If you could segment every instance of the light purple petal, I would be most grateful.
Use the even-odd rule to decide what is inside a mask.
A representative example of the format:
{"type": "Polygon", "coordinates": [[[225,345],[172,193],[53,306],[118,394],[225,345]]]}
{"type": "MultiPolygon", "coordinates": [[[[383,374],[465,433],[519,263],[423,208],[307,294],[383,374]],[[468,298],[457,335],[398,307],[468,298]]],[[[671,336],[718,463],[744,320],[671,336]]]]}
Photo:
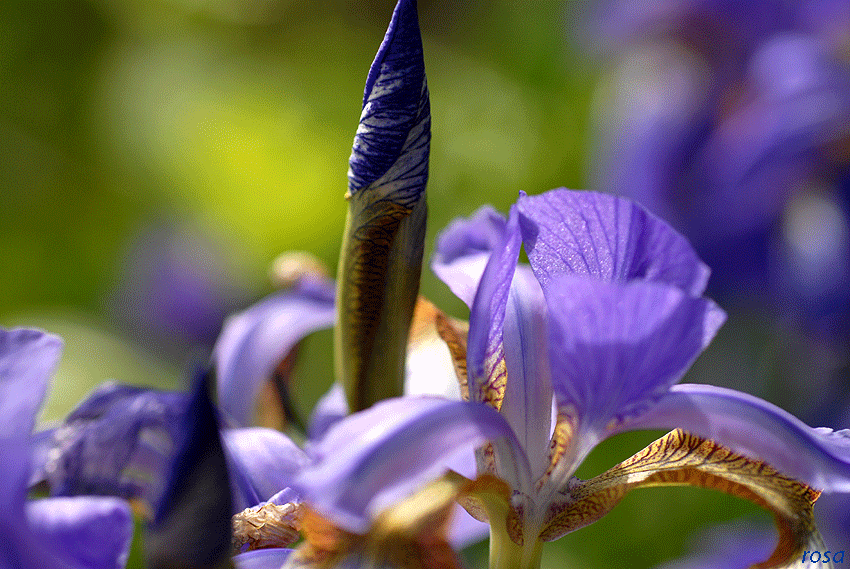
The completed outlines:
{"type": "Polygon", "coordinates": [[[404,397],[381,402],[364,411],[351,415],[333,426],[322,440],[307,448],[313,464],[302,470],[292,487],[313,507],[342,527],[356,533],[364,533],[377,513],[413,492],[422,485],[442,475],[453,458],[493,440],[502,461],[499,466],[513,477],[527,483],[530,478],[528,462],[507,424],[495,410],[483,404],[424,397],[404,397]]]}
{"type": "Polygon", "coordinates": [[[489,206],[484,206],[468,218],[462,218],[452,221],[437,237],[435,253],[431,265],[432,270],[452,291],[455,295],[471,307],[480,281],[490,255],[504,240],[507,222],[506,217],[489,206]]]}
{"type": "Polygon", "coordinates": [[[551,422],[553,393],[549,368],[547,326],[547,309],[542,290],[529,266],[519,266],[514,275],[509,294],[504,325],[504,347],[508,378],[500,411],[514,430],[528,457],[535,477],[541,476],[549,464],[549,443],[552,430],[551,422]]]}
{"type": "Polygon", "coordinates": [[[269,296],[245,311],[231,317],[226,322],[214,349],[219,406],[240,426],[250,426],[257,394],[263,383],[271,378],[275,368],[301,339],[313,331],[329,327],[333,324],[335,313],[333,300],[335,292],[332,281],[322,281],[309,287],[301,286],[269,296]]]}
{"type": "Polygon", "coordinates": [[[75,497],[71,498],[46,498],[27,503],[27,512],[31,529],[40,547],[53,552],[70,566],[82,569],[120,569],[125,566],[129,552],[134,526],[130,508],[124,500],[107,497],[75,497]]]}
{"type": "Polygon", "coordinates": [[[726,316],[712,301],[690,296],[678,288],[663,284],[640,281],[628,283],[606,282],[575,275],[561,275],[552,279],[545,292],[549,311],[549,351],[554,388],[559,406],[578,416],[585,427],[600,434],[606,430],[610,421],[619,422],[644,412],[680,378],[709,342],[726,316]]]}
{"type": "Polygon", "coordinates": [[[330,427],[349,414],[349,410],[344,391],[342,387],[339,383],[335,382],[327,393],[320,398],[313,410],[308,429],[308,435],[310,440],[317,440],[323,437],[330,427]]]}
{"type": "Polygon", "coordinates": [[[838,492],[850,492],[850,430],[836,431],[812,428],[782,409],[751,395],[715,386],[692,384],[676,385],[659,400],[652,410],[623,429],[655,429],[680,428],[702,437],[709,438],[737,452],[766,462],[784,474],[799,479],[817,489],[838,492]]]}
{"type": "Polygon", "coordinates": [[[281,569],[293,551],[292,549],[278,548],[270,548],[254,550],[236,555],[231,559],[236,569],[281,569]]]}
{"type": "Polygon", "coordinates": [[[518,260],[521,243],[518,221],[517,209],[514,205],[511,210],[502,242],[496,247],[487,264],[470,310],[470,324],[467,349],[467,367],[470,397],[474,401],[486,401],[497,392],[496,399],[501,399],[505,385],[505,370],[498,370],[504,359],[503,334],[504,323],[510,288],[518,260]]]}
{"type": "Polygon", "coordinates": [[[235,509],[240,510],[270,499],[276,493],[289,486],[296,474],[308,461],[306,454],[284,434],[276,430],[256,427],[258,428],[247,428],[226,429],[221,432],[232,475],[239,494],[235,509]]]}
{"type": "Polygon", "coordinates": [[[710,271],[699,259],[687,240],[663,221],[629,200],[604,194],[556,189],[537,196],[521,196],[517,204],[523,241],[533,269],[545,292],[554,277],[560,274],[579,274],[610,281],[647,280],[673,285],[693,295],[702,294],[710,271]]]}
{"type": "Polygon", "coordinates": [[[424,194],[428,175],[428,162],[430,143],[430,106],[425,74],[422,44],[415,0],[400,0],[397,5],[383,41],[369,71],[364,93],[363,108],[349,163],[349,192],[353,195],[367,188],[396,203],[412,209],[424,194]]]}
{"type": "Polygon", "coordinates": [[[10,438],[28,436],[34,428],[36,414],[42,403],[47,390],[48,382],[61,354],[62,342],[60,338],[37,330],[25,329],[0,330],[0,415],[3,419],[0,423],[0,438],[10,438]]]}

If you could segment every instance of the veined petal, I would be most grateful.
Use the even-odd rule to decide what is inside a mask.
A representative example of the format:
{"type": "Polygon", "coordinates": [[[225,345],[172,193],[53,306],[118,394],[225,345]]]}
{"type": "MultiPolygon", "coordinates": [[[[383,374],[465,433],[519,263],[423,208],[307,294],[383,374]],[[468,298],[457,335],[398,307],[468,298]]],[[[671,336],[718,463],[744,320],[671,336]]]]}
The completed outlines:
{"type": "Polygon", "coordinates": [[[564,273],[586,275],[609,281],[649,280],[673,285],[693,295],[701,295],[707,283],[709,270],[699,259],[687,240],[663,221],[630,200],[605,194],[558,189],[535,196],[521,196],[517,204],[523,241],[533,269],[545,291],[557,275],[564,273]]]}
{"type": "Polygon", "coordinates": [[[704,439],[677,429],[654,442],[634,456],[595,478],[585,481],[574,479],[560,492],[561,500],[551,503],[540,539],[550,541],[598,520],[606,514],[630,491],[644,487],[686,485],[713,489],[748,500],[774,514],[780,538],[778,545],[769,560],[757,566],[765,569],[797,566],[805,549],[816,549],[823,544],[814,522],[812,507],[820,492],[779,473],[770,465],[741,456],[713,441],[704,439]]]}
{"type": "Polygon", "coordinates": [[[504,323],[511,284],[517,264],[521,243],[517,210],[515,206],[511,210],[503,240],[490,257],[483,274],[470,311],[470,327],[468,336],[467,359],[467,368],[470,399],[474,401],[486,402],[497,410],[501,407],[507,380],[503,340],[504,323]]]}
{"type": "Polygon", "coordinates": [[[409,209],[417,203],[424,192],[428,174],[428,158],[430,139],[430,112],[424,65],[422,44],[415,0],[399,0],[383,41],[369,71],[365,88],[362,113],[349,163],[349,192],[352,196],[360,191],[367,190],[375,195],[370,200],[386,198],[409,209]]]}
{"type": "Polygon", "coordinates": [[[308,447],[307,451],[313,462],[302,470],[292,486],[310,505],[342,528],[357,533],[364,533],[377,513],[408,495],[425,483],[443,474],[452,458],[491,441],[498,447],[501,461],[499,465],[507,478],[528,482],[530,476],[528,462],[510,428],[501,416],[487,405],[425,397],[406,397],[384,401],[366,410],[347,417],[330,428],[322,440],[308,447]]]}
{"type": "Polygon", "coordinates": [[[70,414],[63,424],[55,430],[54,447],[48,451],[44,470],[53,495],[99,494],[142,499],[151,507],[158,501],[164,486],[164,473],[174,451],[180,426],[180,419],[188,401],[188,394],[121,385],[110,382],[100,386],[70,414]]]}
{"type": "Polygon", "coordinates": [[[338,272],[337,303],[338,318],[335,328],[335,358],[337,380],[344,386],[349,407],[354,411],[364,409],[380,400],[401,395],[403,391],[407,337],[419,288],[427,212],[425,197],[430,143],[430,112],[417,10],[415,0],[399,0],[385,37],[368,75],[361,118],[354,141],[349,170],[349,207],[338,272]]]}
{"type": "Polygon", "coordinates": [[[581,276],[563,274],[553,278],[545,289],[549,312],[549,352],[555,394],[561,411],[577,419],[583,437],[591,444],[608,436],[622,423],[647,411],[684,373],[709,342],[726,316],[712,301],[690,296],[678,288],[664,284],[642,281],[624,283],[600,281],[581,276]]]}
{"type": "Polygon", "coordinates": [[[435,252],[430,266],[434,272],[452,291],[455,295],[471,307],[480,281],[491,253],[504,241],[507,221],[504,215],[498,212],[490,206],[484,206],[467,218],[461,218],[453,221],[437,236],[435,252]]]}
{"type": "Polygon", "coordinates": [[[627,428],[666,428],[673,425],[718,442],[739,453],[768,463],[784,474],[799,479],[813,487],[826,491],[850,492],[850,429],[839,431],[810,427],[784,410],[754,396],[728,389],[708,385],[684,384],[674,387],[661,397],[654,408],[627,428]]]}
{"type": "Polygon", "coordinates": [[[288,487],[295,475],[308,461],[307,455],[283,433],[272,429],[262,428],[238,428],[222,430],[222,438],[229,462],[234,484],[239,491],[235,509],[240,510],[268,500],[282,489],[288,487]]]}
{"type": "Polygon", "coordinates": [[[214,349],[219,406],[240,426],[250,425],[257,395],[263,383],[271,378],[276,367],[303,337],[314,331],[330,327],[335,320],[333,281],[309,279],[299,283],[296,287],[271,295],[243,312],[230,317],[225,323],[214,349]]]}
{"type": "Polygon", "coordinates": [[[134,527],[132,514],[126,501],[110,497],[87,497],[46,498],[27,502],[27,515],[31,530],[38,543],[38,547],[54,552],[72,567],[91,569],[121,569],[125,566],[129,553],[134,527]]]}
{"type": "Polygon", "coordinates": [[[0,439],[27,436],[33,431],[36,416],[45,396],[49,379],[60,357],[62,346],[61,338],[37,330],[25,329],[0,330],[0,415],[3,419],[0,423],[0,439]]]}
{"type": "Polygon", "coordinates": [[[547,309],[542,290],[530,268],[526,266],[519,266],[514,275],[509,294],[504,325],[504,349],[508,379],[500,411],[512,427],[529,458],[535,478],[541,476],[547,467],[549,443],[552,432],[552,401],[553,395],[548,355],[547,318],[547,309]]]}

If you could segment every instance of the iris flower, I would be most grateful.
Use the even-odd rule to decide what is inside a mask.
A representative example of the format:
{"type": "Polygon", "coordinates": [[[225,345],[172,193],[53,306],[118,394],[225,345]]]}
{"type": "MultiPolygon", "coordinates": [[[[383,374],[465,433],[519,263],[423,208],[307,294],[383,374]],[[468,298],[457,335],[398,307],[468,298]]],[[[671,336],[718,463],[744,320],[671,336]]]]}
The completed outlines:
{"type": "Polygon", "coordinates": [[[850,492],[850,432],[810,428],[781,409],[747,394],[706,385],[675,385],[722,324],[724,312],[702,295],[709,273],[685,239],[662,221],[626,199],[596,193],[555,190],[539,196],[521,196],[508,220],[488,208],[449,227],[439,240],[433,268],[471,307],[468,338],[444,325],[444,335],[468,375],[459,377],[471,402],[456,402],[429,398],[388,400],[359,415],[357,429],[333,430],[309,451],[315,463],[300,471],[294,485],[308,503],[350,531],[365,532],[381,510],[443,471],[434,465],[476,446],[479,476],[459,496],[470,512],[491,523],[491,567],[537,567],[542,545],[601,518],[632,488],[684,484],[717,489],[750,500],[774,513],[781,536],[770,566],[785,566],[799,560],[797,553],[822,546],[811,509],[821,490],[850,492]],[[573,476],[579,464],[601,440],[630,429],[676,429],[634,456],[594,479],[583,481],[573,476]],[[531,267],[517,264],[521,244],[525,245],[531,267]]]}
{"type": "Polygon", "coordinates": [[[129,551],[133,528],[133,522],[128,504],[121,499],[105,497],[82,497],[27,499],[34,463],[37,444],[32,434],[36,415],[46,394],[49,379],[61,353],[61,339],[35,330],[20,329],[0,330],[0,415],[3,419],[0,429],[0,475],[3,479],[0,492],[0,567],[30,569],[116,569],[124,567],[129,551]]]}

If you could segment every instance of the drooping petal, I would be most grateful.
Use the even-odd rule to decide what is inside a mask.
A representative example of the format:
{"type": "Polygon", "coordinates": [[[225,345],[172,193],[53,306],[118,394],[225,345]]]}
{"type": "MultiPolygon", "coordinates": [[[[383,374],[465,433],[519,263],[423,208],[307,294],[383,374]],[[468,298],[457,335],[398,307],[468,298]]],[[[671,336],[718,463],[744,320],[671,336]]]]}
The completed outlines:
{"type": "Polygon", "coordinates": [[[271,295],[243,312],[231,317],[226,321],[213,353],[216,369],[219,406],[240,426],[250,426],[257,395],[264,381],[270,380],[276,367],[302,338],[314,331],[330,327],[334,321],[334,285],[331,281],[310,279],[303,281],[293,288],[271,295]]]}
{"type": "Polygon", "coordinates": [[[0,330],[0,415],[3,419],[0,423],[0,438],[11,438],[21,436],[29,436],[34,427],[36,415],[44,399],[50,377],[59,359],[63,343],[60,338],[37,330],[25,329],[0,330]]]}
{"type": "Polygon", "coordinates": [[[366,408],[379,400],[402,395],[407,337],[419,288],[427,212],[425,197],[430,143],[430,111],[417,9],[415,0],[399,0],[387,32],[368,75],[360,123],[355,136],[349,171],[349,207],[338,272],[337,302],[338,318],[335,330],[336,379],[344,386],[349,407],[354,411],[366,408]]]}
{"type": "Polygon", "coordinates": [[[781,539],[765,567],[797,567],[803,550],[817,549],[824,545],[815,525],[812,507],[820,492],[779,473],[770,465],[741,456],[713,441],[704,439],[677,429],[664,436],[630,458],[595,478],[585,481],[573,479],[550,505],[539,539],[550,541],[596,521],[605,515],[627,494],[637,488],[658,486],[687,485],[718,490],[750,501],[773,513],[781,539]]]}
{"type": "Polygon", "coordinates": [[[129,553],[134,527],[132,514],[127,501],[109,497],[87,497],[46,498],[32,501],[27,504],[27,515],[31,530],[36,537],[40,547],[55,552],[72,567],[91,569],[121,569],[125,566],[129,553]]]}
{"type": "Polygon", "coordinates": [[[122,385],[109,382],[100,386],[70,414],[63,424],[55,430],[54,447],[48,452],[44,472],[54,495],[98,494],[141,499],[151,508],[157,503],[163,489],[165,471],[176,445],[182,413],[188,401],[188,394],[122,385]]]}
{"type": "Polygon", "coordinates": [[[474,401],[486,402],[498,410],[501,406],[506,386],[507,376],[503,338],[504,323],[511,284],[517,264],[521,243],[517,211],[516,207],[512,207],[503,239],[490,257],[483,274],[470,311],[470,325],[467,350],[467,368],[470,399],[474,401]]]}
{"type": "Polygon", "coordinates": [[[457,554],[449,544],[446,536],[448,523],[456,500],[473,481],[453,473],[447,473],[443,477],[436,479],[377,514],[366,532],[357,534],[335,524],[335,520],[326,518],[319,513],[307,509],[302,524],[306,541],[292,556],[285,568],[338,568],[431,569],[460,569],[462,565],[457,554]]]}
{"type": "Polygon", "coordinates": [[[471,307],[480,281],[490,255],[504,240],[507,222],[506,217],[489,206],[484,206],[467,218],[456,219],[440,232],[437,238],[434,256],[431,263],[432,270],[452,291],[455,295],[471,307]]]}
{"type": "Polygon", "coordinates": [[[527,483],[530,475],[528,463],[510,428],[501,416],[487,405],[425,397],[406,397],[386,401],[343,419],[328,430],[324,438],[307,449],[313,463],[302,470],[292,486],[313,507],[341,527],[356,533],[364,533],[377,513],[445,472],[448,463],[452,458],[492,440],[500,451],[500,466],[507,476],[527,483]]]}
{"type": "Polygon", "coordinates": [[[145,546],[149,566],[155,569],[202,568],[224,567],[230,555],[231,539],[231,517],[234,512],[227,460],[220,435],[217,416],[209,395],[208,375],[202,371],[195,379],[189,401],[181,417],[180,435],[175,455],[168,465],[168,479],[145,540],[145,546]]]}
{"type": "Polygon", "coordinates": [[[514,275],[509,294],[503,332],[505,357],[508,379],[500,411],[512,427],[529,458],[535,477],[542,475],[546,467],[551,431],[552,404],[553,392],[549,369],[546,302],[539,284],[528,266],[519,266],[514,275]]]}
{"type": "Polygon", "coordinates": [[[723,312],[709,300],[691,297],[678,288],[656,283],[639,281],[628,283],[604,282],[575,275],[561,275],[551,280],[546,296],[549,312],[549,349],[553,383],[559,406],[578,418],[586,432],[606,436],[622,422],[643,413],[680,378],[709,342],[725,318],[723,312]]]}
{"type": "Polygon", "coordinates": [[[699,259],[686,239],[664,222],[630,200],[604,194],[557,189],[535,196],[520,196],[518,203],[522,236],[532,267],[545,291],[557,275],[564,273],[585,275],[608,281],[650,280],[673,285],[693,295],[699,295],[704,291],[710,271],[699,259]]]}
{"type": "Polygon", "coordinates": [[[784,410],[754,396],[728,389],[708,385],[685,384],[675,386],[666,394],[661,397],[654,408],[628,428],[666,428],[672,425],[716,441],[739,453],[768,463],[784,474],[798,479],[820,490],[838,492],[850,492],[850,429],[839,431],[810,427],[784,410]]]}
{"type": "Polygon", "coordinates": [[[222,430],[222,438],[227,455],[234,484],[237,490],[235,508],[239,510],[252,506],[269,499],[284,488],[288,487],[298,470],[308,462],[306,454],[284,434],[276,430],[264,428],[237,428],[222,430]]]}

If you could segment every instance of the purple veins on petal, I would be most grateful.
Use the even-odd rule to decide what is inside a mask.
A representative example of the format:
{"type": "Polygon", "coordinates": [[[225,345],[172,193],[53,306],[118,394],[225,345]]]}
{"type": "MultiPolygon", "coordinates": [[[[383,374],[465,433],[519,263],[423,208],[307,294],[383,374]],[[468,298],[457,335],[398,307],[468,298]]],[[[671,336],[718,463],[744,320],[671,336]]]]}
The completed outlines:
{"type": "Polygon", "coordinates": [[[409,208],[416,204],[424,193],[428,175],[428,159],[430,139],[430,112],[421,38],[415,0],[401,0],[396,7],[389,27],[369,72],[364,93],[363,109],[349,162],[349,191],[352,195],[366,188],[385,194],[394,202],[409,208]]]}
{"type": "Polygon", "coordinates": [[[710,272],[684,237],[667,224],[630,200],[605,194],[558,189],[535,196],[521,196],[517,204],[523,240],[533,269],[545,291],[554,276],[563,273],[581,274],[604,280],[626,281],[635,279],[656,281],[676,286],[693,295],[699,295],[704,291],[710,272]]]}
{"type": "Polygon", "coordinates": [[[549,351],[555,393],[560,406],[571,406],[578,410],[582,421],[592,429],[602,430],[611,419],[618,421],[641,413],[680,379],[695,359],[707,345],[725,319],[725,314],[710,300],[688,296],[683,290],[663,284],[648,282],[615,283],[598,281],[581,276],[561,275],[552,280],[546,291],[550,322],[549,351]]]}

